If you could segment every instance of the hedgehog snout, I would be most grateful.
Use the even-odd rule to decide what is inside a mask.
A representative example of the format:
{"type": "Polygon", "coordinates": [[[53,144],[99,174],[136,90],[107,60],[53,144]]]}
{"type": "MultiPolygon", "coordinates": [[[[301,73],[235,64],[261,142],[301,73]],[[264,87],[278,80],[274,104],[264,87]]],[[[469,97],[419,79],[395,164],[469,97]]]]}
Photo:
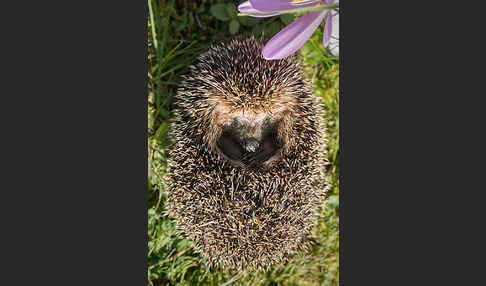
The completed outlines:
{"type": "Polygon", "coordinates": [[[245,138],[244,141],[244,146],[246,151],[251,152],[256,152],[260,144],[258,140],[255,138],[245,138]]]}
{"type": "Polygon", "coordinates": [[[241,115],[237,115],[228,119],[227,123],[217,143],[219,149],[223,155],[237,165],[251,165],[253,166],[263,164],[277,153],[282,146],[281,145],[277,135],[277,123],[273,121],[265,116],[256,116],[250,117],[241,115]]]}

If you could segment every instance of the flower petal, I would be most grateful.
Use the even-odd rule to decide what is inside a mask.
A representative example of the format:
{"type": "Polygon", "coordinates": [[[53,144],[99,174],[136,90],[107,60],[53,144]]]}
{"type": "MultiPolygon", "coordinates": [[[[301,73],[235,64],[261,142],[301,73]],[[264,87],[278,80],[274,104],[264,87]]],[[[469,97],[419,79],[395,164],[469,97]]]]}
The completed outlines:
{"type": "Polygon", "coordinates": [[[336,13],[336,14],[332,16],[332,30],[331,35],[329,41],[329,49],[331,53],[335,56],[339,56],[339,13],[336,13]]]}
{"type": "Polygon", "coordinates": [[[261,14],[251,14],[257,12],[263,12],[253,8],[249,0],[245,2],[241,3],[238,7],[239,12],[249,14],[249,16],[256,17],[269,17],[273,16],[280,15],[280,13],[275,13],[263,15],[261,14]]]}
{"type": "Polygon", "coordinates": [[[298,6],[303,7],[299,5],[308,4],[316,4],[320,2],[322,2],[322,0],[289,0],[290,4],[294,6],[298,6]]]}
{"type": "Polygon", "coordinates": [[[267,42],[261,53],[265,59],[281,59],[291,55],[304,45],[304,44],[311,36],[320,24],[326,15],[328,10],[318,11],[310,12],[296,20],[283,29],[267,42]]]}
{"type": "Polygon", "coordinates": [[[311,1],[297,1],[293,5],[291,0],[249,0],[253,8],[259,11],[266,12],[266,11],[287,10],[291,10],[297,8],[305,7],[314,5],[320,1],[315,0],[311,1]],[[301,2],[303,3],[298,3],[301,2]]]}
{"type": "Polygon", "coordinates": [[[326,47],[329,45],[329,41],[331,36],[332,28],[332,12],[330,13],[328,13],[327,16],[323,34],[323,46],[326,47]]]}

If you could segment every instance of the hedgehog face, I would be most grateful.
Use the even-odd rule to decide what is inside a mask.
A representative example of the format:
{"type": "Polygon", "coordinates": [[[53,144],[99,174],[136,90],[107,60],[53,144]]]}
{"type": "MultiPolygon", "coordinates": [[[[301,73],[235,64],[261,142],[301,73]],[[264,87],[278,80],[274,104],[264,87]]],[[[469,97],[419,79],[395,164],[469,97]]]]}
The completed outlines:
{"type": "Polygon", "coordinates": [[[314,98],[304,78],[301,67],[289,58],[275,61],[268,61],[262,58],[261,53],[262,43],[253,39],[244,42],[234,41],[226,45],[215,46],[200,57],[197,65],[190,67],[191,71],[179,89],[176,100],[184,127],[183,133],[206,151],[212,153],[236,166],[268,170],[288,154],[296,151],[300,144],[311,144],[300,139],[307,137],[301,133],[312,132],[313,125],[304,129],[298,127],[307,121],[314,113],[314,98]]]}
{"type": "Polygon", "coordinates": [[[249,112],[238,112],[225,116],[225,120],[221,125],[221,130],[220,135],[215,142],[216,148],[221,155],[235,165],[249,167],[268,166],[279,158],[282,148],[283,141],[278,137],[278,127],[280,122],[273,117],[263,113],[249,112]]]}

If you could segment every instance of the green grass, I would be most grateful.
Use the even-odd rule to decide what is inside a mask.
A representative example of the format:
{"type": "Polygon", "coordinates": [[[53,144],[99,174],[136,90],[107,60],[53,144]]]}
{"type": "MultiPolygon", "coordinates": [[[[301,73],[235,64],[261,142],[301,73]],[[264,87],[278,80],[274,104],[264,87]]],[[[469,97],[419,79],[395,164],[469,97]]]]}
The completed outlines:
{"type": "Polygon", "coordinates": [[[233,3],[237,5],[240,2],[209,0],[205,1],[183,0],[174,1],[148,0],[149,7],[148,28],[148,120],[149,180],[148,197],[149,201],[148,220],[148,285],[339,285],[339,165],[337,160],[339,148],[339,99],[338,94],[339,62],[322,48],[322,25],[318,30],[299,52],[298,59],[304,64],[307,76],[312,80],[314,93],[321,97],[326,107],[326,114],[329,137],[328,152],[330,163],[328,170],[333,185],[328,198],[328,204],[320,210],[321,215],[313,237],[315,244],[309,252],[292,257],[289,262],[276,265],[267,272],[236,272],[207,269],[204,264],[199,264],[199,255],[192,250],[192,242],[178,237],[175,233],[174,222],[164,215],[166,195],[162,178],[166,165],[166,155],[168,123],[172,101],[182,75],[187,71],[190,64],[213,43],[227,40],[235,36],[245,37],[253,34],[259,36],[263,32],[267,40],[293,19],[291,15],[261,19],[249,18],[236,18],[236,5],[228,6],[226,13],[222,9],[222,3],[233,3]]]}

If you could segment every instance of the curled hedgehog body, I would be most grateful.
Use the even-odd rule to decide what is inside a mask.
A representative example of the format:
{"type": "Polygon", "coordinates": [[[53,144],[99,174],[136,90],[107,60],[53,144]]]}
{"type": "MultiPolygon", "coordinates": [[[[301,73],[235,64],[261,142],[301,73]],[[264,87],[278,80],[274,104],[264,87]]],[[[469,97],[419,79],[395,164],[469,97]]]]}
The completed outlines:
{"type": "Polygon", "coordinates": [[[289,255],[307,247],[306,236],[311,233],[316,219],[316,209],[324,203],[324,196],[329,186],[325,173],[325,133],[322,109],[304,77],[301,67],[291,59],[268,61],[261,57],[262,43],[253,38],[212,46],[190,70],[177,92],[171,129],[169,136],[173,143],[169,150],[167,175],[168,213],[177,223],[177,231],[184,237],[194,241],[196,251],[201,253],[205,262],[211,266],[219,265],[228,268],[265,268],[284,259],[289,255]]]}

